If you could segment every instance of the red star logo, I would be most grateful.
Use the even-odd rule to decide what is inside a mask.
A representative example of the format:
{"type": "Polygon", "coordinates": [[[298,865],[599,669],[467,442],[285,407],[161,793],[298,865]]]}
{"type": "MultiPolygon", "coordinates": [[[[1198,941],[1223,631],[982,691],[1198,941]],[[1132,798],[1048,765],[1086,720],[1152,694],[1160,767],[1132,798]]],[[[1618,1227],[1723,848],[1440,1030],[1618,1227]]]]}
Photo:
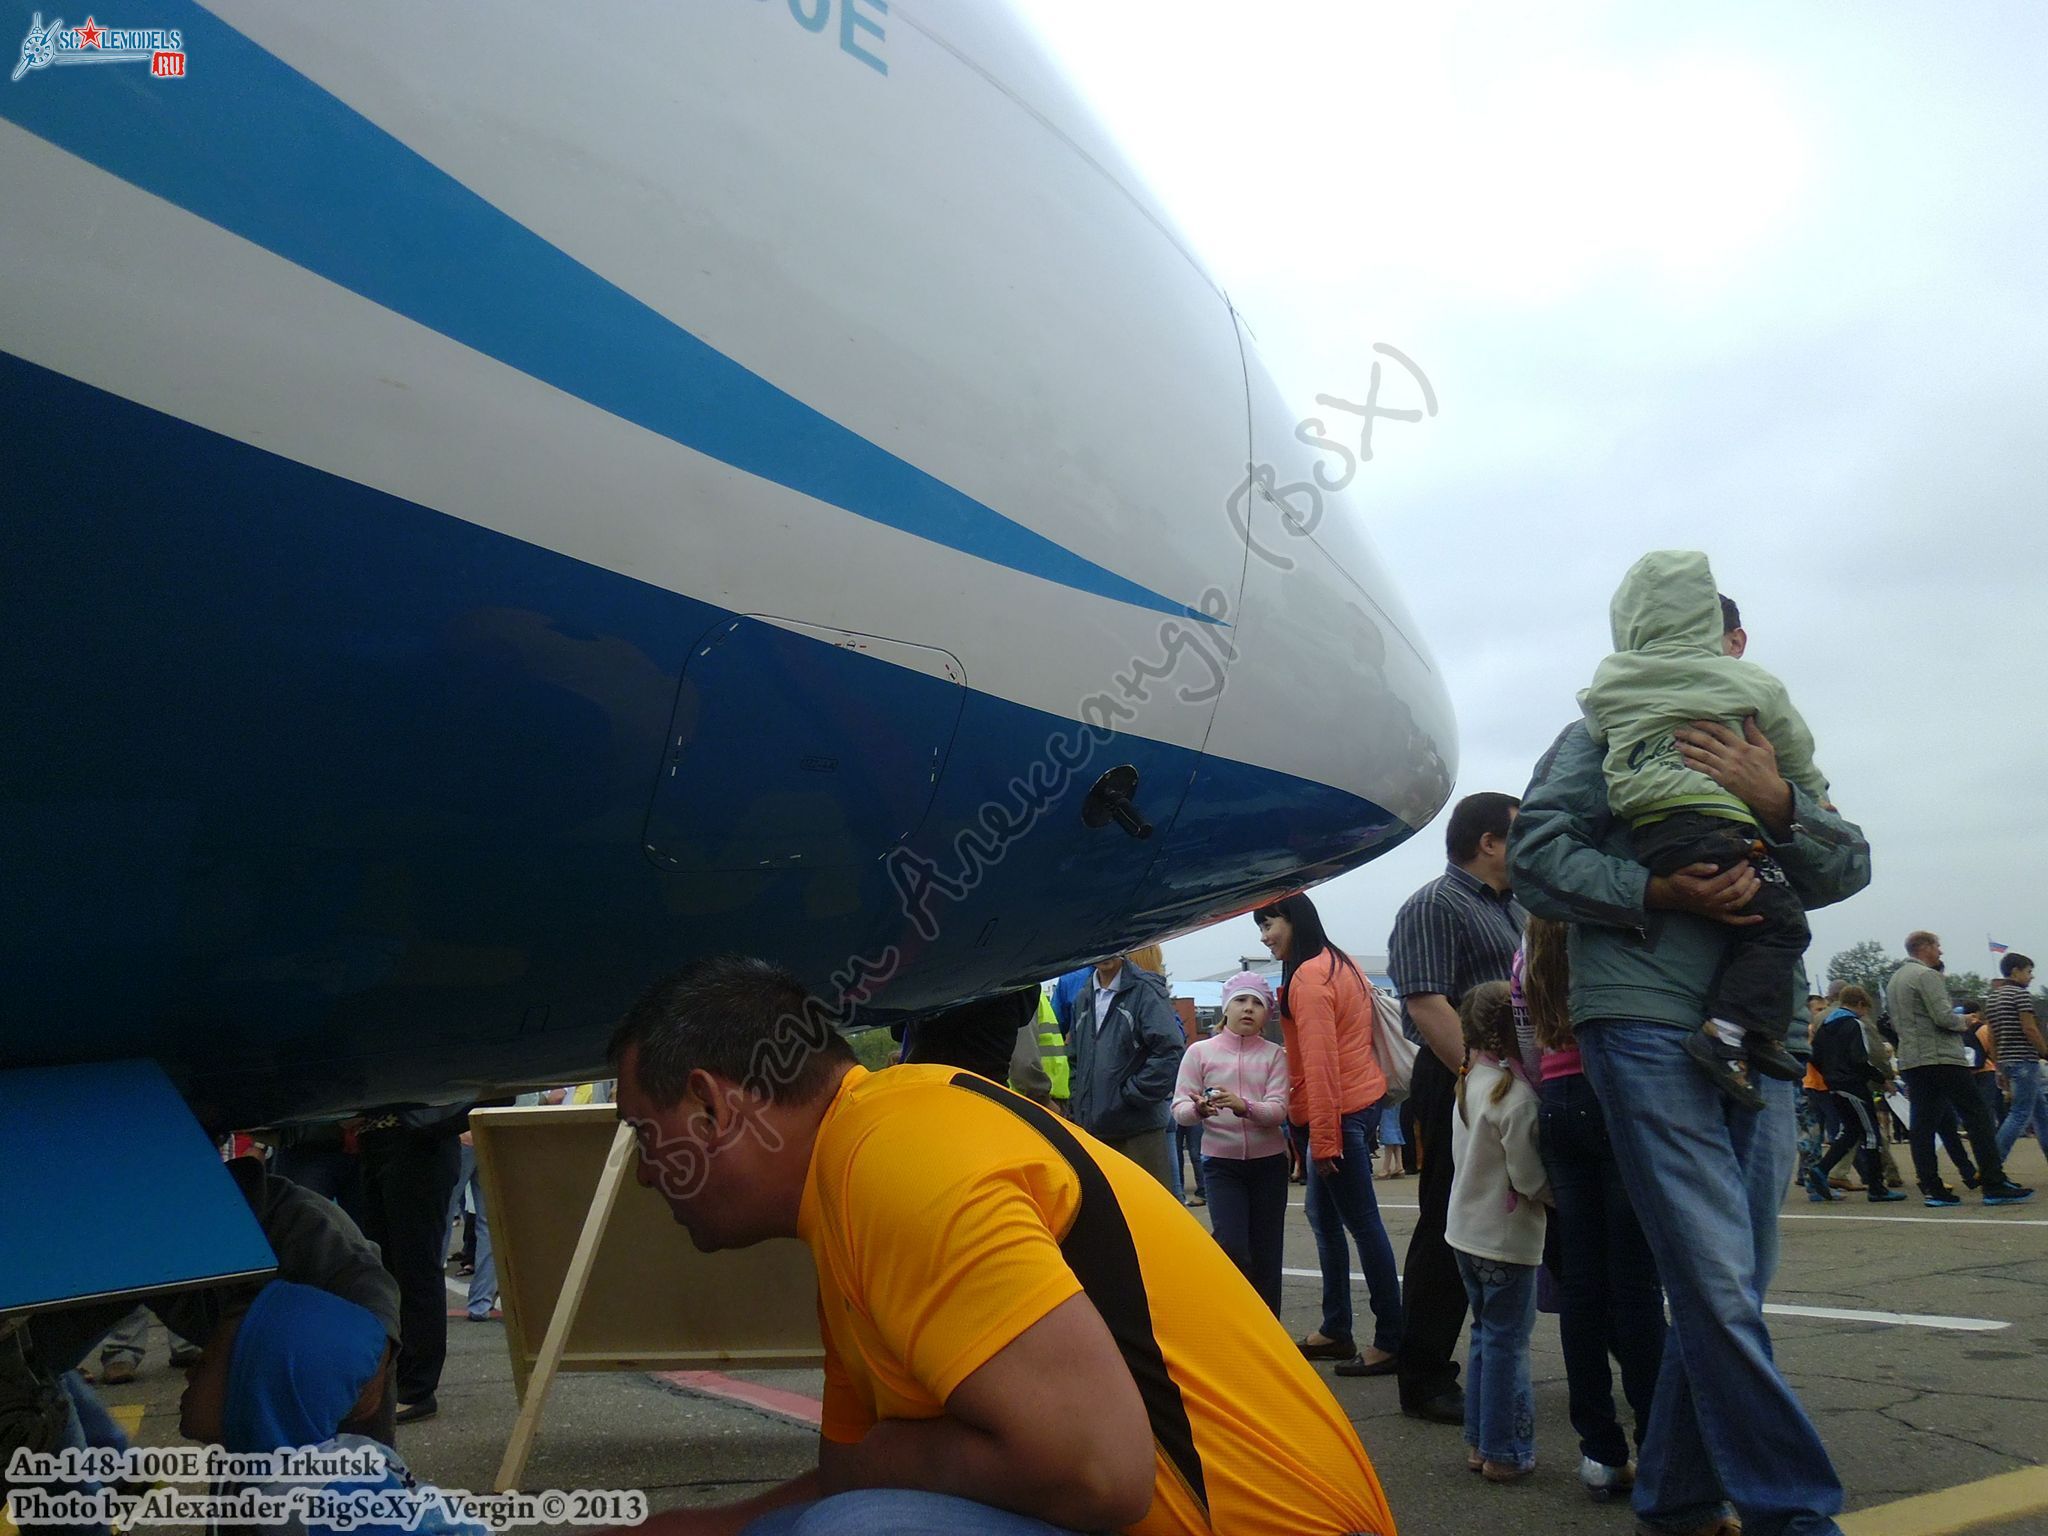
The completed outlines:
{"type": "Polygon", "coordinates": [[[79,48],[102,48],[102,29],[98,28],[93,18],[89,16],[86,22],[75,30],[79,48]]]}

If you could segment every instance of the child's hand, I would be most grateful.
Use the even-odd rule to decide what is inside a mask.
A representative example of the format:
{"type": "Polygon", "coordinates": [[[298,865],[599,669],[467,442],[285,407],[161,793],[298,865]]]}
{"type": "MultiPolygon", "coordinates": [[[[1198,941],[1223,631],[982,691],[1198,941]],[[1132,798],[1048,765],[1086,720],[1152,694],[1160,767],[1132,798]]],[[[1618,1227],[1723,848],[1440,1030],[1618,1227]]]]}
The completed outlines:
{"type": "Polygon", "coordinates": [[[1240,1096],[1228,1090],[1220,1090],[1210,1102],[1215,1109],[1228,1109],[1241,1116],[1245,1114],[1247,1109],[1246,1103],[1240,1096]]]}

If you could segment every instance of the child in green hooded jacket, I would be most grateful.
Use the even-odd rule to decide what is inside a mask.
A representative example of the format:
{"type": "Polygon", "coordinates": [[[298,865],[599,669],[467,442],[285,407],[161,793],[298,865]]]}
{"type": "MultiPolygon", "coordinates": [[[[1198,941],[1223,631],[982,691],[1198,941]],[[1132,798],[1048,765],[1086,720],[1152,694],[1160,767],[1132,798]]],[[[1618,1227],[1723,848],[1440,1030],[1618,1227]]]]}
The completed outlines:
{"type": "Polygon", "coordinates": [[[1580,699],[1593,739],[1605,745],[1605,775],[1612,814],[1629,827],[1634,856],[1656,877],[1710,864],[1718,873],[1745,861],[1754,865],[1762,885],[1744,912],[1762,921],[1729,928],[1725,955],[1707,997],[1707,1020],[1686,1047],[1718,1089],[1751,1109],[1764,1105],[1751,1073],[1798,1081],[1804,1070],[1785,1048],[1796,966],[1811,940],[1803,906],[1761,840],[1758,816],[1746,803],[1683,761],[1674,732],[1697,721],[1721,722],[1739,732],[1750,717],[1774,747],[1783,777],[1825,802],[1828,786],[1814,763],[1814,740],[1778,678],[1724,650],[1723,602],[1704,553],[1660,550],[1643,556],[1624,577],[1609,610],[1615,651],[1603,661],[1580,699]]]}

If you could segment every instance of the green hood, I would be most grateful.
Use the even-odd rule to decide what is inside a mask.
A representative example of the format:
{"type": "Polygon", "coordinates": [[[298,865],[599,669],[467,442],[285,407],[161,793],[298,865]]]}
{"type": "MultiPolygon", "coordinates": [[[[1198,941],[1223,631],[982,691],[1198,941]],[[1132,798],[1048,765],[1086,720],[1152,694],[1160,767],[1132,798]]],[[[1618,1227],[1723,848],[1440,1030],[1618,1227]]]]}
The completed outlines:
{"type": "Polygon", "coordinates": [[[1783,776],[1824,800],[1827,784],[1814,765],[1812,737],[1778,681],[1759,666],[1724,654],[1720,600],[1706,555],[1693,551],[1656,551],[1639,559],[1623,580],[1610,605],[1615,650],[1597,667],[1591,686],[1579,697],[1594,740],[1607,746],[1611,811],[1628,823],[1689,809],[1740,821],[1754,818],[1738,797],[1685,764],[1671,733],[1693,721],[1717,721],[1739,731],[1745,718],[1752,716],[1776,749],[1783,776]]]}
{"type": "Polygon", "coordinates": [[[1718,591],[1706,554],[1695,551],[1666,550],[1647,553],[1625,575],[1611,602],[1610,615],[1613,648],[1618,652],[1660,651],[1665,652],[1698,651],[1720,655],[1723,627],[1718,591]]]}

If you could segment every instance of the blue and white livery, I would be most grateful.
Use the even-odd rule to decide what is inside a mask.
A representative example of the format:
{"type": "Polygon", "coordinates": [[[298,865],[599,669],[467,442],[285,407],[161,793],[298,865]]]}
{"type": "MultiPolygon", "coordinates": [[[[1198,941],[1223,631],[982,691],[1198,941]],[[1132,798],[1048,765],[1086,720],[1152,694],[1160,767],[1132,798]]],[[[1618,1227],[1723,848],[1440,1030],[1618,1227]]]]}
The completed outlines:
{"type": "Polygon", "coordinates": [[[156,4],[120,22],[177,31],[190,69],[169,83],[126,70],[38,70],[0,87],[0,411],[9,448],[0,554],[2,1062],[13,1068],[150,1059],[208,1125],[242,1124],[597,1070],[607,1030],[639,987],[690,957],[734,949],[773,957],[829,992],[855,974],[877,1016],[937,1006],[1208,920],[1375,856],[1430,820],[1447,796],[1456,756],[1444,689],[1345,492],[1293,523],[1268,490],[1313,477],[1312,457],[1231,306],[1018,19],[988,0],[772,0],[711,6],[621,0],[569,37],[561,8],[488,0],[156,4]],[[1125,766],[1131,832],[1090,791],[1125,766]]]}

